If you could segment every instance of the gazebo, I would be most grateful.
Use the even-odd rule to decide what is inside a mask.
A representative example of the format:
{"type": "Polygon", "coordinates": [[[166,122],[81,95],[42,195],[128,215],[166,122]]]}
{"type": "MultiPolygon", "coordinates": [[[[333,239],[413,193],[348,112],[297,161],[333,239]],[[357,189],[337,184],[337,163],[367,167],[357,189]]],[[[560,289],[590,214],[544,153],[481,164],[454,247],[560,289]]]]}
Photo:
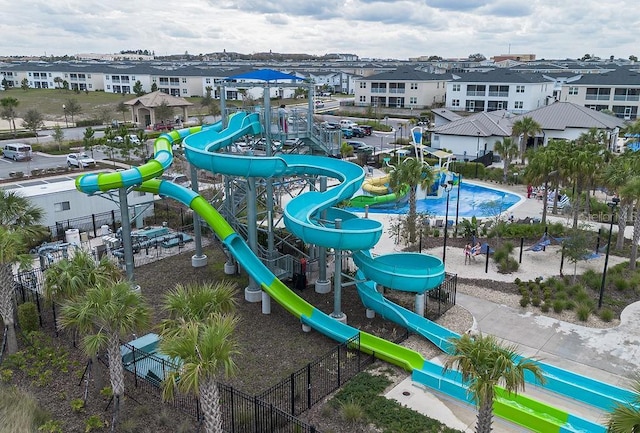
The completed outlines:
{"type": "Polygon", "coordinates": [[[186,120],[188,107],[194,105],[180,97],[176,97],[165,93],[161,91],[155,91],[125,102],[124,104],[131,107],[132,122],[141,124],[146,127],[156,124],[155,109],[165,103],[168,107],[175,108],[180,108],[182,112],[181,118],[186,120]]]}

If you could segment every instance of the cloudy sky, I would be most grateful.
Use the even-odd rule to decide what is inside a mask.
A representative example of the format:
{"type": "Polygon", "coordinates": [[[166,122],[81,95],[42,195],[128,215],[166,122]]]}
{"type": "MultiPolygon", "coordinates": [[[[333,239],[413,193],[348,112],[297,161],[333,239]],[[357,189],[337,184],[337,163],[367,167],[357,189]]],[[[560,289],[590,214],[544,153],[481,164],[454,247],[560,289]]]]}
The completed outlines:
{"type": "Polygon", "coordinates": [[[418,56],[466,57],[473,53],[482,53],[487,57],[507,53],[534,53],[539,58],[578,58],[588,53],[604,58],[640,56],[640,11],[637,0],[492,0],[185,0],[170,2],[159,0],[27,0],[20,2],[0,0],[0,55],[58,55],[94,52],[113,53],[129,49],[147,49],[159,55],[184,53],[199,54],[225,50],[246,53],[269,51],[321,55],[328,53],[352,53],[361,57],[405,59],[418,56]]]}

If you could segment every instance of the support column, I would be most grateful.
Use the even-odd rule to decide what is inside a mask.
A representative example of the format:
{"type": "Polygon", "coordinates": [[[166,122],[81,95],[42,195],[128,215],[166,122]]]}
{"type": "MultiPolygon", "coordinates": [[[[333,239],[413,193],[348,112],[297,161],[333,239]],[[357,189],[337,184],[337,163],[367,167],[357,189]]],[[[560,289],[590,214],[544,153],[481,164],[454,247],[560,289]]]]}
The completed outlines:
{"type": "MultiPolygon", "coordinates": [[[[234,206],[233,201],[233,196],[231,190],[231,181],[229,176],[224,176],[224,198],[225,196],[224,204],[227,214],[227,218],[231,218],[233,214],[233,210],[234,206]]],[[[235,275],[238,271],[236,262],[230,252],[225,251],[227,258],[224,267],[224,273],[227,275],[235,275]]]]}
{"type": "Polygon", "coordinates": [[[223,83],[220,87],[220,107],[221,117],[223,129],[226,128],[227,124],[226,101],[226,88],[224,84],[223,83]]]}
{"type": "MultiPolygon", "coordinates": [[[[315,284],[315,291],[318,293],[325,294],[330,292],[331,288],[331,283],[327,276],[327,256],[326,247],[319,246],[319,250],[318,259],[319,272],[318,277],[315,284]]],[[[319,179],[319,184],[320,192],[326,191],[327,187],[327,177],[322,175],[319,179]]],[[[326,211],[321,212],[321,219],[326,219],[326,211]]]]}
{"type": "Polygon", "coordinates": [[[126,277],[130,282],[134,283],[134,263],[132,247],[130,218],[129,214],[127,194],[127,189],[122,186],[119,190],[119,203],[121,215],[122,241],[124,253],[126,277]]]}
{"type": "MultiPolygon", "coordinates": [[[[342,250],[336,249],[335,252],[335,262],[334,285],[334,310],[331,317],[343,323],[347,323],[347,316],[342,312],[341,307],[341,284],[342,262],[342,250]]],[[[341,219],[335,219],[335,228],[340,230],[342,221],[341,219]]]]}
{"type": "MultiPolygon", "coordinates": [[[[203,254],[202,245],[202,239],[201,220],[199,215],[195,211],[193,216],[194,232],[195,253],[191,259],[192,267],[196,268],[207,266],[207,256],[203,254]]],[[[197,169],[194,165],[190,164],[191,183],[193,191],[198,193],[199,189],[198,184],[197,169]]]]}
{"type": "Polygon", "coordinates": [[[420,316],[424,318],[425,308],[425,294],[423,293],[421,294],[416,294],[415,297],[415,313],[420,316]]]}
{"type": "MultiPolygon", "coordinates": [[[[247,179],[248,192],[247,195],[247,221],[248,245],[255,254],[257,251],[257,211],[256,182],[255,178],[251,177],[247,179]]],[[[249,275],[249,283],[245,291],[245,300],[253,303],[261,301],[261,289],[257,282],[249,275]]]]}

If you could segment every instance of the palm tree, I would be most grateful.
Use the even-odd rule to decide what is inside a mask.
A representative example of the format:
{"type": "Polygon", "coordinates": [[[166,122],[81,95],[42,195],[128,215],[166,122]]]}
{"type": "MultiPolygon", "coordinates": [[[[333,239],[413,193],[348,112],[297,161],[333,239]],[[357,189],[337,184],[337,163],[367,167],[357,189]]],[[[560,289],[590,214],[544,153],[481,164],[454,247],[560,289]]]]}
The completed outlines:
{"type": "Polygon", "coordinates": [[[87,290],[100,284],[107,284],[117,281],[122,278],[122,271],[117,265],[105,256],[97,263],[88,252],[81,250],[76,250],[71,258],[59,261],[49,266],[44,273],[44,295],[47,300],[60,302],[73,299],[77,297],[85,294],[87,290]]]}
{"type": "MultiPolygon", "coordinates": [[[[620,195],[630,202],[632,210],[635,204],[636,209],[640,201],[640,176],[634,176],[621,188],[620,195]]],[[[640,240],[640,219],[636,216],[633,227],[632,246],[630,254],[629,265],[629,270],[635,270],[636,266],[636,262],[638,255],[638,243],[640,240]]]]}
{"type": "Polygon", "coordinates": [[[12,97],[6,97],[1,99],[0,100],[0,107],[2,107],[1,114],[2,118],[6,119],[10,124],[10,129],[13,128],[14,136],[18,132],[15,123],[15,119],[17,116],[17,112],[16,110],[19,104],[19,99],[12,97]]]}
{"type": "Polygon", "coordinates": [[[635,394],[634,400],[625,405],[618,404],[608,416],[608,433],[640,433],[640,377],[636,377],[633,387],[635,394]]]}
{"type": "Polygon", "coordinates": [[[611,164],[606,167],[602,174],[601,179],[602,183],[607,189],[620,197],[620,203],[618,213],[618,232],[615,249],[620,250],[624,247],[624,234],[626,223],[632,209],[632,197],[627,197],[619,193],[624,186],[638,171],[640,160],[635,152],[627,152],[617,157],[613,158],[611,164]]]}
{"type": "Polygon", "coordinates": [[[43,215],[43,210],[31,204],[28,199],[18,194],[0,189],[0,314],[7,329],[7,353],[11,354],[17,352],[17,339],[14,326],[14,284],[13,265],[19,263],[21,267],[29,267],[33,262],[31,256],[27,254],[27,246],[39,237],[43,236],[46,231],[44,227],[37,225],[43,215]]]}
{"type": "Polygon", "coordinates": [[[563,143],[555,141],[550,141],[549,145],[532,153],[529,159],[529,164],[525,167],[524,178],[527,182],[533,185],[544,185],[542,221],[542,225],[546,224],[548,205],[548,200],[549,182],[551,182],[551,188],[556,190],[558,182],[560,168],[559,163],[560,159],[558,157],[561,152],[561,147],[563,143]]]}
{"type": "Polygon", "coordinates": [[[418,186],[422,191],[427,189],[434,183],[434,174],[428,164],[424,164],[416,158],[406,158],[391,171],[389,177],[389,185],[392,191],[397,194],[408,185],[409,187],[409,211],[407,215],[407,219],[409,235],[409,242],[414,243],[416,239],[417,201],[417,192],[418,186]]]}
{"type": "Polygon", "coordinates": [[[120,339],[146,328],[149,322],[150,310],[146,305],[140,292],[133,291],[129,282],[122,280],[114,283],[100,284],[87,290],[84,296],[80,296],[66,302],[62,308],[59,326],[63,329],[71,328],[76,329],[83,335],[82,346],[87,355],[93,357],[106,348],[108,358],[109,376],[114,398],[114,412],[112,425],[116,425],[118,412],[124,390],[124,375],[120,347],[120,339]]]}
{"type": "Polygon", "coordinates": [[[501,156],[503,160],[503,180],[506,184],[507,180],[509,167],[511,162],[518,154],[518,147],[516,143],[509,137],[505,137],[502,141],[499,141],[494,144],[494,152],[501,156]]]}
{"type": "Polygon", "coordinates": [[[492,431],[493,404],[496,394],[495,386],[503,386],[508,393],[516,393],[520,390],[525,391],[525,373],[530,373],[541,385],[545,381],[540,367],[532,359],[521,357],[516,353],[517,345],[503,345],[494,336],[481,334],[473,336],[466,334],[461,337],[450,339],[451,347],[450,354],[445,361],[443,368],[444,372],[454,368],[460,372],[464,381],[469,383],[468,389],[479,408],[475,433],[488,433],[492,431]]]}
{"type": "Polygon", "coordinates": [[[164,309],[168,314],[168,318],[162,322],[161,327],[163,336],[179,330],[181,326],[190,321],[203,321],[215,313],[226,314],[233,313],[237,305],[237,301],[235,297],[237,290],[235,284],[229,281],[222,281],[214,283],[193,284],[185,285],[179,284],[164,297],[164,309]]]}
{"type": "Polygon", "coordinates": [[[236,370],[232,356],[238,353],[236,340],[232,338],[238,320],[234,313],[236,306],[236,289],[234,283],[222,281],[214,283],[178,285],[164,298],[164,309],[169,315],[161,324],[160,352],[180,361],[180,371],[170,373],[163,383],[163,399],[172,399],[176,389],[184,393],[192,393],[198,396],[204,413],[206,432],[222,432],[221,411],[216,380],[221,372],[228,376],[236,370]]]}
{"type": "Polygon", "coordinates": [[[534,136],[538,133],[542,131],[542,127],[532,118],[526,116],[514,122],[512,126],[512,135],[516,137],[522,135],[522,139],[520,142],[520,155],[523,165],[525,162],[525,154],[527,147],[529,137],[534,136]]]}
{"type": "Polygon", "coordinates": [[[168,400],[173,399],[176,390],[182,393],[192,393],[198,397],[204,416],[204,429],[206,433],[223,433],[219,391],[217,384],[217,380],[220,375],[230,376],[236,371],[236,365],[233,360],[233,356],[238,354],[238,342],[232,337],[239,319],[234,315],[228,314],[224,315],[215,313],[203,322],[189,321],[180,327],[180,331],[163,337],[160,343],[160,351],[171,358],[180,360],[180,369],[169,373],[163,382],[163,399],[168,400]]]}

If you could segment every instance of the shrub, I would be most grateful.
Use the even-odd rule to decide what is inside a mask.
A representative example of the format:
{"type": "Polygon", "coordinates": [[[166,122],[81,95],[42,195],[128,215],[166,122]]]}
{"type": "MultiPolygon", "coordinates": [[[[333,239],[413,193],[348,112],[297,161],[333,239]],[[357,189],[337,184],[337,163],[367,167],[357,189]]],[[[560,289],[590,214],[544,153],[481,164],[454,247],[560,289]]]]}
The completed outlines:
{"type": "Polygon", "coordinates": [[[577,316],[580,321],[587,321],[592,311],[592,307],[589,305],[585,303],[581,303],[577,306],[576,313],[577,316]]]}
{"type": "Polygon", "coordinates": [[[83,411],[85,406],[85,402],[83,399],[77,398],[79,399],[73,399],[70,403],[72,411],[78,413],[83,411]]]}
{"type": "Polygon", "coordinates": [[[587,287],[594,290],[598,289],[601,279],[601,274],[597,272],[592,269],[588,269],[581,275],[580,281],[587,287]]]}
{"type": "Polygon", "coordinates": [[[35,331],[39,330],[39,322],[36,304],[32,302],[26,302],[18,306],[18,318],[19,324],[23,333],[28,334],[35,331]]]}
{"type": "Polygon", "coordinates": [[[364,410],[360,404],[351,398],[349,401],[340,402],[340,411],[343,419],[347,422],[353,424],[359,423],[364,417],[364,410]]]}
{"type": "Polygon", "coordinates": [[[38,427],[38,431],[41,431],[47,433],[63,433],[62,425],[61,421],[49,420],[48,421],[38,427]]]}
{"type": "Polygon", "coordinates": [[[520,305],[521,307],[525,307],[529,304],[530,300],[528,296],[523,296],[520,300],[520,305]]]}
{"type": "Polygon", "coordinates": [[[541,305],[541,300],[539,296],[534,296],[531,302],[533,306],[538,307],[541,305]]]}
{"type": "Polygon", "coordinates": [[[564,305],[564,309],[570,311],[575,309],[576,305],[574,301],[572,300],[567,300],[564,305]]]}
{"type": "Polygon", "coordinates": [[[102,421],[101,417],[98,415],[91,415],[85,422],[85,433],[88,433],[96,429],[102,429],[105,425],[104,421],[102,421]]]}
{"type": "Polygon", "coordinates": [[[565,303],[564,301],[560,299],[557,299],[553,301],[553,311],[556,313],[561,313],[565,307],[565,303]]]}
{"type": "Polygon", "coordinates": [[[630,282],[626,279],[623,277],[619,277],[614,280],[613,284],[616,289],[621,292],[622,292],[626,290],[630,287],[630,282]]]}
{"type": "Polygon", "coordinates": [[[540,307],[542,312],[545,313],[549,312],[550,311],[550,307],[549,303],[545,302],[540,307]]]}
{"type": "Polygon", "coordinates": [[[599,317],[605,322],[611,322],[613,319],[614,315],[613,311],[609,308],[603,308],[600,312],[599,317]]]}

